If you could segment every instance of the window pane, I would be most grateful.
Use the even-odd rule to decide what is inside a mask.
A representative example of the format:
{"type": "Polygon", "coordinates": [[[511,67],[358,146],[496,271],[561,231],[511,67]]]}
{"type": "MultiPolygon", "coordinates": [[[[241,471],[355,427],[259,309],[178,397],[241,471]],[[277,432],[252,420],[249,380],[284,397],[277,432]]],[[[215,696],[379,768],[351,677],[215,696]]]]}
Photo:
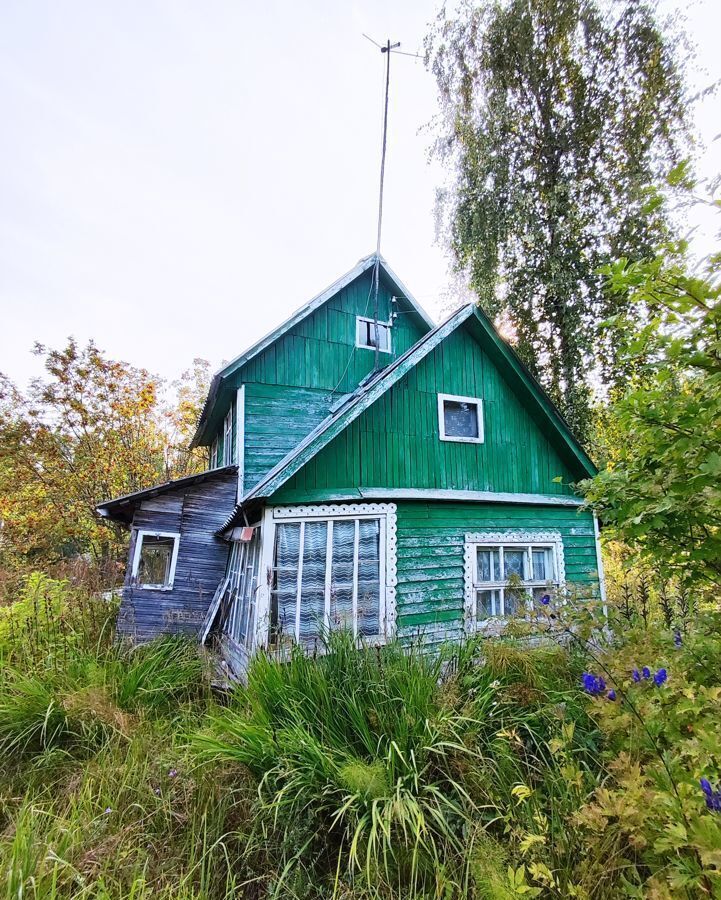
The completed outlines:
{"type": "Polygon", "coordinates": [[[504,577],[506,580],[513,576],[524,579],[524,564],[523,562],[526,551],[522,549],[518,549],[504,548],[504,577]]]}
{"type": "Polygon", "coordinates": [[[329,628],[353,630],[353,583],[354,559],[355,521],[335,521],[333,526],[330,613],[330,619],[329,628]]]}
{"type": "Polygon", "coordinates": [[[364,636],[378,635],[380,628],[380,520],[359,520],[358,586],[358,634],[364,636]]]}
{"type": "Polygon", "coordinates": [[[300,523],[280,523],[276,529],[274,608],[271,613],[271,623],[278,636],[295,638],[295,616],[299,557],[300,523]]]}
{"type": "Polygon", "coordinates": [[[325,611],[325,582],[326,572],[327,522],[307,522],[305,526],[300,605],[300,621],[299,638],[300,642],[310,642],[322,635],[324,629],[325,611]]]}
{"type": "Polygon", "coordinates": [[[446,436],[456,437],[475,438],[479,437],[478,418],[478,404],[447,400],[443,400],[444,420],[444,430],[446,436]]]}
{"type": "Polygon", "coordinates": [[[170,570],[175,538],[149,535],[142,535],[140,557],[137,573],[137,583],[143,585],[156,585],[165,586],[169,585],[170,570]]]}
{"type": "Polygon", "coordinates": [[[504,592],[504,608],[503,613],[504,617],[510,617],[522,615],[526,612],[529,598],[528,590],[521,587],[510,588],[506,588],[504,592]]]}
{"type": "Polygon", "coordinates": [[[553,581],[552,552],[550,548],[532,549],[533,571],[533,581],[553,581]]]}
{"type": "Polygon", "coordinates": [[[500,560],[498,548],[479,548],[477,552],[478,554],[478,581],[485,582],[501,581],[500,568],[500,560]]]}
{"type": "Polygon", "coordinates": [[[500,615],[500,590],[484,590],[477,592],[477,620],[481,621],[485,619],[500,615]]]}

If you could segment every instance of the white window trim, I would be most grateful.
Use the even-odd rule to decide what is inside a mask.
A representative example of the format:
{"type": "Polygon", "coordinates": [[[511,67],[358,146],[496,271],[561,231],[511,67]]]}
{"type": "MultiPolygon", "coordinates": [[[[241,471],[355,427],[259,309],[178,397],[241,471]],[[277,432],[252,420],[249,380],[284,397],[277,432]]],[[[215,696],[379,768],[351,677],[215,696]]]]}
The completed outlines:
{"type": "MultiPolygon", "coordinates": [[[[358,327],[358,322],[375,323],[375,319],[362,316],[356,316],[356,321],[355,325],[356,331],[355,344],[356,348],[376,350],[375,346],[367,344],[363,344],[359,342],[358,327]]],[[[387,328],[388,340],[388,349],[377,348],[380,353],[392,353],[392,321],[387,322],[378,320],[378,326],[383,326],[387,328]]]]}
{"type": "Polygon", "coordinates": [[[376,640],[385,641],[395,637],[397,616],[396,601],[397,569],[397,529],[396,504],[390,503],[369,504],[334,504],[330,505],[266,507],[262,529],[261,569],[261,581],[256,612],[256,647],[267,645],[270,616],[273,558],[275,542],[275,527],[277,522],[298,521],[339,520],[353,518],[381,518],[380,560],[381,590],[379,620],[384,623],[384,630],[376,640]]]}
{"type": "Polygon", "coordinates": [[[439,393],[437,398],[438,410],[439,432],[440,440],[454,442],[479,444],[484,442],[484,427],[483,402],[481,398],[444,394],[446,393],[439,393]],[[449,401],[473,404],[477,407],[478,437],[467,437],[447,435],[445,431],[444,401],[449,401]]]}
{"type": "Polygon", "coordinates": [[[223,425],[223,466],[232,465],[234,461],[233,452],[233,425],[232,404],[224,418],[223,425]]]}
{"type": "Polygon", "coordinates": [[[477,548],[481,546],[493,547],[497,546],[520,545],[526,547],[553,547],[555,575],[553,584],[559,586],[565,584],[565,565],[563,539],[559,531],[507,531],[496,532],[466,533],[464,544],[464,610],[465,630],[469,633],[484,629],[489,622],[504,622],[508,619],[497,616],[480,623],[477,620],[477,591],[498,589],[493,586],[486,587],[486,583],[481,584],[476,580],[477,548]]]}
{"type": "Polygon", "coordinates": [[[217,468],[218,462],[218,439],[216,435],[211,445],[209,459],[209,469],[217,468]]]}
{"type": "Polygon", "coordinates": [[[179,548],[180,533],[174,532],[158,531],[147,529],[138,529],[136,533],[132,569],[131,573],[133,584],[133,588],[145,590],[168,591],[173,589],[174,580],[179,548]],[[143,540],[144,536],[173,538],[174,542],[167,585],[136,584],[141,555],[143,540]]]}

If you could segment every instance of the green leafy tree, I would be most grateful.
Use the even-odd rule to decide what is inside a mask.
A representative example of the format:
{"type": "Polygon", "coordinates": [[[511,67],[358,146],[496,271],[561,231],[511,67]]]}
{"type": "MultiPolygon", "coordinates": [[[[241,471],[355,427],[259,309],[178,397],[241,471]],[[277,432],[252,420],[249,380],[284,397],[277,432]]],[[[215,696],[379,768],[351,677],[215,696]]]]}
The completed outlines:
{"type": "Polygon", "coordinates": [[[616,353],[617,332],[598,328],[627,298],[604,294],[597,268],[615,258],[646,258],[669,234],[664,206],[649,202],[648,189],[677,164],[687,148],[687,100],[675,41],[663,32],[651,3],[637,0],[464,0],[453,17],[444,8],[427,43],[428,62],[437,80],[442,110],[437,152],[452,169],[453,186],[445,198],[450,243],[457,265],[466,271],[484,309],[508,327],[521,354],[582,438],[588,436],[592,387],[600,377],[613,383],[624,372],[616,353]]]}
{"type": "Polygon", "coordinates": [[[629,263],[625,259],[605,268],[608,293],[621,296],[649,311],[650,320],[622,349],[623,358],[636,373],[609,410],[609,427],[618,438],[609,456],[607,469],[581,485],[588,499],[617,537],[641,552],[662,573],[680,575],[685,581],[701,579],[706,583],[721,584],[721,254],[711,256],[702,275],[687,273],[682,246],[669,248],[648,262],[629,263]]]}
{"type": "Polygon", "coordinates": [[[48,565],[78,554],[88,554],[96,563],[115,559],[124,552],[125,534],[121,529],[99,520],[94,509],[101,500],[128,493],[204,468],[201,454],[186,452],[184,445],[208,374],[202,360],[176,384],[170,400],[166,400],[162,381],[148,372],[108,358],[91,342],[82,348],[72,338],[61,351],[37,345],[34,352],[43,358],[46,376],[33,381],[25,393],[0,374],[0,563],[6,570],[48,565]]]}

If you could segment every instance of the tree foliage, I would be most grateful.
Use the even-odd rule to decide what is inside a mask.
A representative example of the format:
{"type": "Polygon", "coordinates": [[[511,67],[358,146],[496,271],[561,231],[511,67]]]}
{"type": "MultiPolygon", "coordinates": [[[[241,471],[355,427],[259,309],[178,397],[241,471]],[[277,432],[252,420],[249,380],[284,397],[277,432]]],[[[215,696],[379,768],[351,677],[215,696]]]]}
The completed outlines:
{"type": "Polygon", "coordinates": [[[582,437],[588,434],[590,398],[595,377],[615,381],[623,372],[616,354],[617,332],[598,329],[626,298],[603,293],[598,267],[622,256],[633,259],[647,256],[667,236],[668,222],[663,206],[648,202],[648,189],[679,162],[687,140],[687,103],[676,44],[660,27],[652,2],[633,0],[507,0],[480,2],[463,0],[454,16],[443,10],[427,44],[428,60],[437,80],[443,113],[437,152],[454,167],[454,183],[447,202],[452,250],[458,265],[465,269],[484,309],[511,327],[519,351],[582,437]]]}
{"type": "Polygon", "coordinates": [[[108,358],[91,342],[82,348],[72,338],[61,351],[36,345],[35,352],[43,358],[46,376],[33,381],[25,393],[0,374],[0,560],[5,567],[22,562],[26,564],[50,564],[70,555],[89,553],[96,561],[114,557],[123,539],[119,531],[99,522],[94,508],[100,500],[129,493],[203,467],[199,458],[182,450],[192,421],[197,418],[198,402],[207,379],[207,367],[200,361],[177,384],[178,403],[166,406],[162,381],[148,372],[108,358]]]}
{"type": "Polygon", "coordinates": [[[622,348],[624,359],[636,374],[610,408],[610,427],[619,437],[610,456],[607,469],[584,485],[588,498],[617,536],[638,548],[659,569],[716,584],[721,583],[721,253],[710,258],[702,275],[687,273],[680,247],[670,248],[650,261],[632,263],[622,260],[606,268],[609,293],[625,296],[652,313],[649,323],[622,348]]]}

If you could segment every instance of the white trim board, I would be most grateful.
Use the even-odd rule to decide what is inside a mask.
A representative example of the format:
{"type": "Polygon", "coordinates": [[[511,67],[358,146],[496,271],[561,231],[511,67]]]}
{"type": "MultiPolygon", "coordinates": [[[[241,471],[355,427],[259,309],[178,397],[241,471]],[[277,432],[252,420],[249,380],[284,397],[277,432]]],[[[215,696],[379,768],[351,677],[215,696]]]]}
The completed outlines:
{"type": "Polygon", "coordinates": [[[330,489],[324,493],[328,496],[319,496],[324,492],[313,490],[313,502],[325,502],[372,499],[387,500],[400,500],[404,499],[430,501],[437,500],[446,501],[556,506],[579,508],[585,503],[581,498],[565,495],[554,495],[465,490],[423,488],[385,488],[361,487],[354,490],[347,491],[330,489]]]}

